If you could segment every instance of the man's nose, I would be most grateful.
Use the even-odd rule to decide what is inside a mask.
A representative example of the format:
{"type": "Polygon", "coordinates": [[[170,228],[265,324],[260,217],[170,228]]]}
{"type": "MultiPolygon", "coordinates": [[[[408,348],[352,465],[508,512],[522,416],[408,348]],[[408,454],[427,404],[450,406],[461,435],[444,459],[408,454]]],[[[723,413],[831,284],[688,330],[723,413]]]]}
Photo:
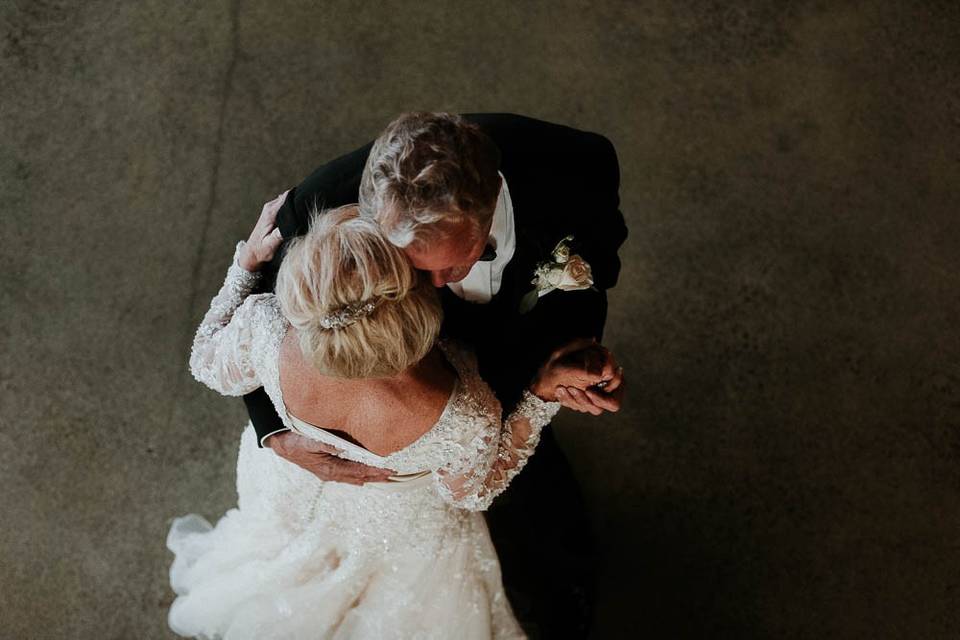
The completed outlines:
{"type": "Polygon", "coordinates": [[[432,285],[436,287],[443,287],[448,282],[448,278],[446,276],[446,272],[440,272],[434,271],[430,273],[432,285]]]}

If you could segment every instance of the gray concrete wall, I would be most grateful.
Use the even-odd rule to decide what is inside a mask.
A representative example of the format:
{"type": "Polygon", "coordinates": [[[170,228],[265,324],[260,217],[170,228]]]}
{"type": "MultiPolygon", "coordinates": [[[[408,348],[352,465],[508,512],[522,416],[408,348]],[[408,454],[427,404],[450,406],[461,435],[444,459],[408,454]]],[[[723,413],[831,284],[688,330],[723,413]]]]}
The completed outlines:
{"type": "Polygon", "coordinates": [[[559,432],[581,478],[604,554],[597,638],[948,638],[960,627],[960,218],[960,63],[960,11],[956,2],[381,2],[73,2],[12,0],[0,6],[0,211],[0,514],[0,636],[7,638],[167,638],[166,535],[170,518],[193,510],[215,518],[234,503],[235,446],[245,416],[240,402],[221,398],[193,383],[185,367],[191,336],[238,239],[246,235],[264,202],[325,160],[364,142],[402,110],[513,111],[605,133],[621,153],[623,209],[631,229],[621,284],[612,295],[608,338],[630,374],[631,396],[625,412],[599,420],[563,417],[559,432]]]}

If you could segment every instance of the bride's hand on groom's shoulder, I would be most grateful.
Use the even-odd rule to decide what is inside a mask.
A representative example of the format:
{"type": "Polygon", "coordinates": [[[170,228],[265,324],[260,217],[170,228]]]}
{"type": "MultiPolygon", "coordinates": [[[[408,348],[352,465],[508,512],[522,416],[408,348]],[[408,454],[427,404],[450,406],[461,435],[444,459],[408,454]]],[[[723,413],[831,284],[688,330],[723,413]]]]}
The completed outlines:
{"type": "Polygon", "coordinates": [[[259,219],[246,242],[238,258],[238,265],[246,271],[258,271],[265,264],[271,261],[277,250],[283,241],[280,231],[276,226],[277,214],[286,197],[288,190],[263,206],[259,219]]]}
{"type": "Polygon", "coordinates": [[[554,351],[538,372],[530,388],[532,392],[543,400],[560,402],[562,406],[579,412],[599,415],[605,411],[616,412],[621,407],[624,391],[624,378],[623,371],[610,351],[591,338],[574,339],[554,351]]]}
{"type": "Polygon", "coordinates": [[[392,470],[369,466],[337,457],[338,450],[334,447],[290,431],[284,431],[269,436],[265,442],[278,456],[308,471],[323,481],[362,485],[369,482],[383,482],[396,473],[392,470]]]}

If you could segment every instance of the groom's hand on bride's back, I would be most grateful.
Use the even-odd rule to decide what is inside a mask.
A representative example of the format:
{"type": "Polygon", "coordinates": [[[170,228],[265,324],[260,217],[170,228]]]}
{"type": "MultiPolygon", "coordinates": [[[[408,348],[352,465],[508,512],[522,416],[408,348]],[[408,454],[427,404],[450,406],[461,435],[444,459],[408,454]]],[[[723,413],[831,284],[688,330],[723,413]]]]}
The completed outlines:
{"type": "Polygon", "coordinates": [[[623,371],[610,351],[591,338],[579,338],[571,341],[554,351],[538,372],[531,386],[531,391],[543,400],[560,402],[562,406],[579,412],[599,415],[605,411],[616,412],[621,406],[625,388],[623,371]]]}
{"type": "Polygon", "coordinates": [[[360,485],[370,482],[384,482],[394,473],[393,471],[370,466],[337,457],[338,450],[334,447],[290,431],[285,431],[269,436],[265,442],[277,455],[311,473],[323,481],[338,482],[360,485]]]}

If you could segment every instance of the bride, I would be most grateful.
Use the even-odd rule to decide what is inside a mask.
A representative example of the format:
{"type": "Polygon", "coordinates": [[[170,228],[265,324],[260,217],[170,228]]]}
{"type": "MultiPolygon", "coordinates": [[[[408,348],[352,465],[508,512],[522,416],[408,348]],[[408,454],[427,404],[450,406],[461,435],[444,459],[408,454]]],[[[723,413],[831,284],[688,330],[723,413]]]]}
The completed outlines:
{"type": "Polygon", "coordinates": [[[175,520],[167,544],[176,556],[169,576],[177,596],[168,615],[171,628],[180,635],[208,638],[524,638],[504,594],[498,561],[481,514],[522,468],[536,446],[542,429],[561,407],[540,398],[558,385],[571,384],[561,358],[584,345],[575,342],[555,352],[540,370],[514,411],[502,421],[500,404],[479,375],[474,356],[465,346],[438,339],[442,315],[436,291],[353,205],[315,215],[309,233],[289,242],[273,294],[252,295],[260,267],[271,259],[281,239],[274,227],[277,207],[266,206],[248,242],[239,243],[225,281],[197,331],[189,364],[195,378],[224,395],[243,395],[263,386],[287,428],[344,458],[383,469],[382,482],[350,484],[326,482],[257,445],[251,424],[241,436],[237,473],[239,503],[214,526],[195,514],[175,520]]]}

